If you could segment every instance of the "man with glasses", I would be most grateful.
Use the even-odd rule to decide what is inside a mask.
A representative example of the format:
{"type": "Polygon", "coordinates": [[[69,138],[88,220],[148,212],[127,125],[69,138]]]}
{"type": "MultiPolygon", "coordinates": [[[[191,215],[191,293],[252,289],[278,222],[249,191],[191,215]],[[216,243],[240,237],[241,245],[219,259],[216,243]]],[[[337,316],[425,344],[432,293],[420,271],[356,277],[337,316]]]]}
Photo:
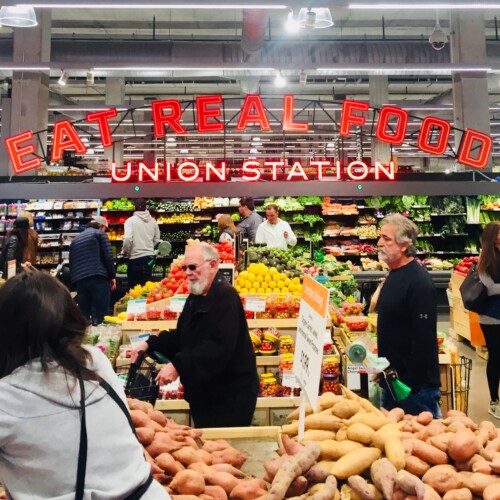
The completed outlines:
{"type": "Polygon", "coordinates": [[[249,196],[240,198],[238,210],[243,219],[237,225],[239,231],[243,233],[244,237],[248,238],[250,243],[254,243],[258,226],[263,222],[262,217],[255,212],[255,207],[253,198],[249,196]]]}
{"type": "Polygon", "coordinates": [[[250,426],[255,408],[258,391],[258,381],[255,356],[249,335],[244,310],[239,296],[235,290],[218,272],[219,264],[217,251],[205,242],[188,246],[185,254],[183,269],[186,273],[190,294],[178,320],[177,329],[171,332],[162,332],[137,345],[133,350],[132,363],[140,351],[159,352],[171,361],[162,367],[157,377],[160,384],[170,383],[179,377],[184,387],[184,395],[189,404],[195,427],[221,427],[250,426]]]}

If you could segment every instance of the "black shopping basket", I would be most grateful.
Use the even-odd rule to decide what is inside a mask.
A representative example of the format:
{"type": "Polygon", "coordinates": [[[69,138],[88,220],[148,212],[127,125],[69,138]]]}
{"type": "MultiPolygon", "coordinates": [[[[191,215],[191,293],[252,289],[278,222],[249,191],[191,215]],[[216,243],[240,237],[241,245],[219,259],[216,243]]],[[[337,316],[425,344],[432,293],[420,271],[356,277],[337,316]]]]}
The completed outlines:
{"type": "Polygon", "coordinates": [[[159,385],[155,380],[158,373],[157,363],[155,360],[147,358],[144,352],[140,352],[135,363],[132,363],[129,370],[127,380],[125,387],[125,394],[129,397],[148,402],[154,405],[157,399],[159,391],[159,385]]]}

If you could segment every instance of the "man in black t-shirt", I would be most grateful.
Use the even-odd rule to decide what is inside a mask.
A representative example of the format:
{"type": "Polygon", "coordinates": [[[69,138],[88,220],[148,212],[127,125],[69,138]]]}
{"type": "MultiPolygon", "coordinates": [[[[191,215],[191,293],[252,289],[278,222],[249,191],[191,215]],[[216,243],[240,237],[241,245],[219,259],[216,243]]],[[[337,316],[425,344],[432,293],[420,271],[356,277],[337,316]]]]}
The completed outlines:
{"type": "Polygon", "coordinates": [[[416,415],[423,411],[429,411],[438,419],[441,415],[439,404],[440,394],[440,382],[437,337],[437,306],[436,291],[429,273],[414,258],[416,253],[415,244],[419,229],[413,222],[399,214],[394,214],[383,219],[380,230],[380,237],[377,244],[379,259],[387,264],[390,270],[381,288],[377,304],[378,320],[378,355],[388,359],[391,367],[397,371],[401,380],[413,390],[404,401],[395,401],[389,390],[383,387],[382,406],[389,410],[397,406],[403,408],[405,412],[416,415]]]}

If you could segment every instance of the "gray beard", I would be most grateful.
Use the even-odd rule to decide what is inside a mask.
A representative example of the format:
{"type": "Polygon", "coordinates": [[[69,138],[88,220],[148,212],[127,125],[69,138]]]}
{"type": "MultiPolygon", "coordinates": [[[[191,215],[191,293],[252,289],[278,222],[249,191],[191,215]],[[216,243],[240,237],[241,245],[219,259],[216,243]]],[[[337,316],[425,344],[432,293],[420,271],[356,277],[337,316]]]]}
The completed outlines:
{"type": "Polygon", "coordinates": [[[188,288],[190,293],[196,295],[201,295],[204,293],[205,289],[207,286],[207,281],[201,280],[200,281],[193,283],[189,283],[188,281],[188,288]]]}

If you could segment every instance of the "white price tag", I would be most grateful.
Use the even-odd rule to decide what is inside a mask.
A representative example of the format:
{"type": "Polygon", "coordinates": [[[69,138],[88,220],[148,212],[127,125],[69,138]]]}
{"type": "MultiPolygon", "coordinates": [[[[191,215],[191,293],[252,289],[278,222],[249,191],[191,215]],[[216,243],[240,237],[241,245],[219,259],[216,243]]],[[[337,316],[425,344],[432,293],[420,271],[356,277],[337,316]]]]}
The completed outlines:
{"type": "Polygon", "coordinates": [[[134,345],[147,340],[150,336],[151,335],[148,331],[147,333],[143,333],[130,336],[130,342],[132,348],[134,345]]]}
{"type": "Polygon", "coordinates": [[[325,332],[324,340],[324,344],[332,344],[332,334],[331,329],[327,328],[325,332]]]}
{"type": "Polygon", "coordinates": [[[289,371],[284,371],[282,375],[282,385],[285,387],[294,388],[298,388],[300,387],[295,376],[293,372],[289,371]]]}
{"type": "Polygon", "coordinates": [[[7,262],[7,279],[9,279],[15,276],[16,274],[16,260],[11,260],[7,262]]]}
{"type": "Polygon", "coordinates": [[[245,300],[245,310],[255,312],[265,312],[266,300],[265,298],[251,297],[247,297],[245,300]]]}
{"type": "Polygon", "coordinates": [[[347,378],[346,382],[346,386],[350,389],[355,391],[361,389],[361,377],[359,372],[360,370],[360,365],[355,365],[351,363],[346,363],[346,378],[347,378]]]}
{"type": "Polygon", "coordinates": [[[181,313],[184,307],[186,301],[186,297],[171,297],[170,302],[169,308],[172,312],[176,312],[181,313]]]}
{"type": "Polygon", "coordinates": [[[146,306],[147,304],[146,299],[139,299],[135,300],[132,300],[128,301],[127,306],[127,313],[134,313],[132,314],[142,313],[146,312],[146,306]]]}

